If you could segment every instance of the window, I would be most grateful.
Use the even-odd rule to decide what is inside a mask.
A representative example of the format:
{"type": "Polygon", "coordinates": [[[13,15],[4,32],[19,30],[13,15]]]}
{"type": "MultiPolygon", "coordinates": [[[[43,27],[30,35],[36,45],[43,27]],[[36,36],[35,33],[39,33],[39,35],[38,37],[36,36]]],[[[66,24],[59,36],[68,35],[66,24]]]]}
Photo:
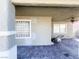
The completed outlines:
{"type": "Polygon", "coordinates": [[[31,21],[30,20],[22,19],[18,20],[17,18],[16,23],[16,39],[21,39],[30,38],[31,36],[31,21]]]}
{"type": "Polygon", "coordinates": [[[67,25],[65,24],[60,24],[62,23],[58,24],[53,24],[53,29],[54,27],[53,32],[56,33],[66,33],[66,29],[67,25]]]}

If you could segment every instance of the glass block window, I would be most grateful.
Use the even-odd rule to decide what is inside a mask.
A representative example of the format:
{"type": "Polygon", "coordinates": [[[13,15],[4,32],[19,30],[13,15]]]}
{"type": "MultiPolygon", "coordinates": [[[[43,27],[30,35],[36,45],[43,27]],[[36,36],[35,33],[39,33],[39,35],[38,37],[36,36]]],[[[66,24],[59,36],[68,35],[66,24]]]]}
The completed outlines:
{"type": "Polygon", "coordinates": [[[24,39],[32,37],[31,36],[31,21],[30,20],[22,19],[18,20],[17,18],[16,23],[16,39],[24,39]]]}

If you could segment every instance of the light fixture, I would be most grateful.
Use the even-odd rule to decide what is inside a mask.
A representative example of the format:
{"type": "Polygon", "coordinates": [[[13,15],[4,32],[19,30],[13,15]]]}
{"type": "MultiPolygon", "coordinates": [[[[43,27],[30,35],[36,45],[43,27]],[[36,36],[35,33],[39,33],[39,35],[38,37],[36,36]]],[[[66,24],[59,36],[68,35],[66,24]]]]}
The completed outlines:
{"type": "Polygon", "coordinates": [[[71,23],[74,23],[75,22],[74,17],[71,17],[71,21],[70,19],[71,23]]]}

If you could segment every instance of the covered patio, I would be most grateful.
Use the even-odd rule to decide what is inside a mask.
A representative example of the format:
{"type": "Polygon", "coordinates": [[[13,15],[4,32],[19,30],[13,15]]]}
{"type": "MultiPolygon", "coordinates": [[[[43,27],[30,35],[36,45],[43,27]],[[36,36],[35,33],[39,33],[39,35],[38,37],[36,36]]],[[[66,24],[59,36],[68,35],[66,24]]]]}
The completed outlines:
{"type": "MultiPolygon", "coordinates": [[[[17,41],[17,46],[18,44],[17,50],[18,54],[17,52],[17,58],[20,59],[78,59],[79,57],[79,53],[78,49],[79,49],[78,33],[75,32],[79,29],[76,27],[76,23],[77,25],[78,26],[77,22],[78,24],[78,18],[79,8],[71,7],[56,7],[36,6],[37,7],[31,6],[16,6],[16,20],[20,19],[23,20],[21,19],[31,20],[32,23],[30,24],[32,25],[31,28],[32,29],[31,34],[32,35],[30,39],[29,38],[23,39],[16,39],[17,41]],[[59,35],[64,35],[64,38],[62,38],[61,42],[55,44],[54,42],[54,45],[52,41],[51,43],[51,38],[58,36],[59,35]],[[54,34],[54,29],[53,25],[56,24],[66,24],[66,27],[64,29],[61,27],[62,28],[61,31],[58,30],[58,33],[56,29],[54,34]],[[73,19],[70,17],[74,17],[74,22],[70,21],[73,19]]],[[[55,28],[57,29],[59,28],[55,28]]]]}
{"type": "Polygon", "coordinates": [[[79,5],[78,0],[72,0],[74,1],[69,0],[63,1],[65,0],[54,0],[56,1],[48,0],[16,0],[1,0],[0,3],[0,59],[32,59],[79,59],[79,50],[78,52],[79,46],[79,14],[79,5]],[[56,38],[56,41],[53,42],[52,38],[56,38]],[[63,36],[63,38],[59,38],[59,35],[63,36]],[[57,42],[57,43],[54,42],[58,41],[57,42]]]}

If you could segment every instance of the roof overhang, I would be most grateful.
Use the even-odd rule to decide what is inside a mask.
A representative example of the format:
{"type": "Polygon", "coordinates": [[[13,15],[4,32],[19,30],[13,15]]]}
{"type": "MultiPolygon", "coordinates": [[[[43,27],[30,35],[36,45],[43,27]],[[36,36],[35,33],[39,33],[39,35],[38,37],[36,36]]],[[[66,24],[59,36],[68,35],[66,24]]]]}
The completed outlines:
{"type": "Polygon", "coordinates": [[[12,2],[14,5],[27,6],[52,6],[55,7],[53,6],[58,7],[79,7],[79,0],[12,0],[12,2]]]}

